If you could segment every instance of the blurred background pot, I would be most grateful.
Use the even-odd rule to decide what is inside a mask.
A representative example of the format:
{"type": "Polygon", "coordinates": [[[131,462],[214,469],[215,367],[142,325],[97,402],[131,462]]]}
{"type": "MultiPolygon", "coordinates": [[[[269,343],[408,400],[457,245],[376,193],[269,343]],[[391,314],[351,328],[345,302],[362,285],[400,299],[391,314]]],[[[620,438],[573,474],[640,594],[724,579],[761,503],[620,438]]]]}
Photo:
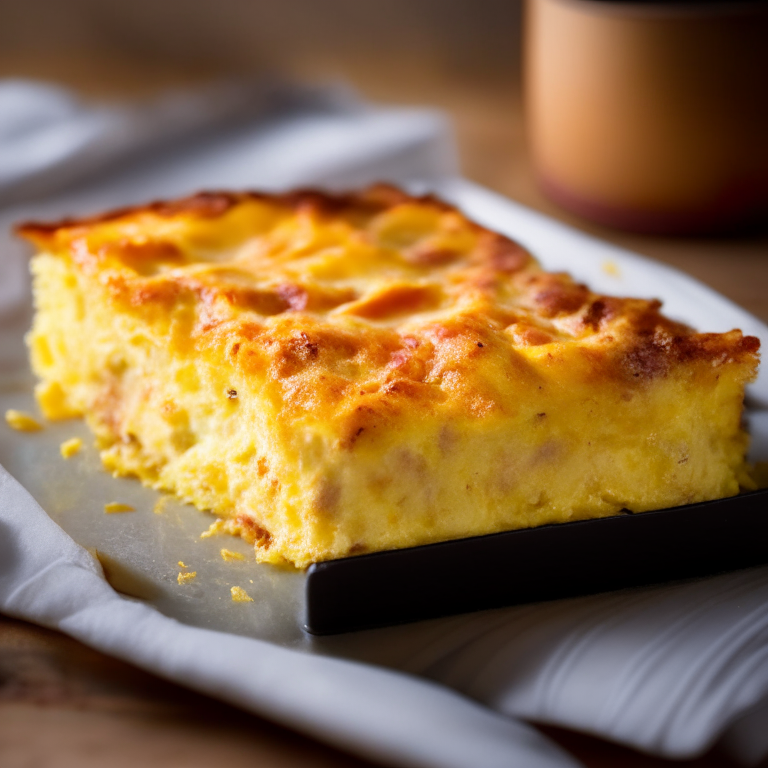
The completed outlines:
{"type": "Polygon", "coordinates": [[[561,206],[596,222],[633,231],[676,234],[689,234],[729,230],[768,220],[768,2],[612,2],[596,0],[528,0],[525,19],[524,80],[528,133],[539,182],[547,195],[561,206]]]}

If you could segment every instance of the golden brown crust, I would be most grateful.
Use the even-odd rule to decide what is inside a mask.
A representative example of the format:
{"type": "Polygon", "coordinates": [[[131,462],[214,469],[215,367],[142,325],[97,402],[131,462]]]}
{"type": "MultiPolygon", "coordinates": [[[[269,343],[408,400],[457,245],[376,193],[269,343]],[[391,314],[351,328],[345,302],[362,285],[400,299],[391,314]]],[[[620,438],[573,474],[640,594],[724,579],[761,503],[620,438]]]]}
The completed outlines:
{"type": "Polygon", "coordinates": [[[433,195],[414,197],[388,184],[377,184],[359,192],[331,193],[321,189],[309,188],[299,189],[284,193],[269,193],[251,190],[239,192],[223,191],[203,191],[174,201],[158,200],[139,205],[121,207],[95,215],[77,218],[68,217],[52,222],[27,221],[19,223],[14,229],[17,234],[37,244],[41,238],[49,238],[59,230],[79,229],[147,213],[167,218],[183,215],[189,215],[204,218],[217,218],[238,204],[251,200],[267,202],[299,212],[311,210],[328,215],[351,209],[372,213],[407,202],[418,202],[448,211],[452,210],[451,206],[433,195]]]}
{"type": "Polygon", "coordinates": [[[504,377],[534,375],[526,366],[526,350],[545,350],[548,365],[556,366],[578,354],[593,377],[631,387],[665,374],[678,364],[756,362],[760,341],[736,331],[726,334],[699,334],[662,316],[659,302],[597,295],[565,274],[545,273],[520,244],[471,222],[451,206],[431,196],[412,197],[394,187],[379,185],[357,193],[341,194],[304,190],[284,194],[207,192],[174,202],[157,202],[82,219],[19,225],[17,232],[46,250],[71,258],[85,272],[97,275],[116,303],[128,311],[151,315],[185,309],[194,318],[189,337],[199,354],[208,345],[228,344],[232,362],[245,373],[265,374],[280,387],[285,407],[296,412],[331,409],[345,418],[343,445],[352,446],[399,408],[430,407],[450,400],[460,412],[478,417],[506,407],[504,377]],[[231,241],[209,240],[208,221],[218,234],[234,231],[231,241]],[[334,248],[344,251],[346,261],[334,262],[334,248]],[[247,224],[234,222],[241,213],[247,224]]]}

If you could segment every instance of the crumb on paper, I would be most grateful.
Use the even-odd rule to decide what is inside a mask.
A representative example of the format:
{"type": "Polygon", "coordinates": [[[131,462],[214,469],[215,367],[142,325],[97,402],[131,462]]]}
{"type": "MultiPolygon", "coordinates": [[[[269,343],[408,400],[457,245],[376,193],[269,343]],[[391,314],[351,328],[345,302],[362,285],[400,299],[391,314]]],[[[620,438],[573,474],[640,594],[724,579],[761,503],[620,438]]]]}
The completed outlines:
{"type": "MultiPolygon", "coordinates": [[[[243,528],[241,523],[232,518],[218,518],[215,522],[211,523],[207,529],[200,535],[199,539],[205,539],[220,535],[224,535],[233,536],[239,539],[243,534],[243,528]]],[[[236,555],[234,559],[239,559],[236,555]]]]}
{"type": "Polygon", "coordinates": [[[69,459],[79,453],[83,446],[83,442],[81,438],[76,437],[65,441],[60,446],[60,451],[62,458],[69,459]]]}
{"type": "Polygon", "coordinates": [[[250,584],[253,584],[254,583],[252,579],[249,579],[250,584]]]}
{"type": "Polygon", "coordinates": [[[14,409],[10,409],[5,412],[5,418],[8,425],[13,429],[18,431],[31,432],[43,430],[42,424],[30,414],[26,412],[14,409]]]}
{"type": "Polygon", "coordinates": [[[243,554],[226,549],[225,547],[220,550],[220,554],[223,560],[227,562],[240,561],[244,561],[245,557],[243,554]]]}
{"type": "Polygon", "coordinates": [[[169,504],[173,497],[168,494],[164,494],[156,501],[153,508],[153,512],[156,514],[163,514],[167,505],[169,504]]]}
{"type": "Polygon", "coordinates": [[[182,560],[178,561],[178,566],[182,568],[186,568],[188,567],[182,560]]]}
{"type": "Polygon", "coordinates": [[[222,519],[218,519],[209,526],[207,530],[200,534],[200,538],[203,539],[209,538],[224,532],[225,528],[225,521],[222,519]]]}
{"type": "Polygon", "coordinates": [[[621,277],[621,271],[618,265],[613,260],[607,260],[602,263],[602,268],[605,273],[611,276],[616,277],[621,277]]]}
{"type": "Polygon", "coordinates": [[[190,572],[179,572],[177,578],[177,583],[181,585],[186,584],[190,582],[197,577],[197,571],[192,571],[190,572]]]}
{"type": "Polygon", "coordinates": [[[111,502],[104,505],[104,513],[110,514],[132,512],[136,511],[134,507],[130,505],[118,502],[111,502]]]}
{"type": "Polygon", "coordinates": [[[231,589],[231,597],[232,601],[237,602],[253,602],[253,598],[250,597],[245,590],[238,586],[232,586],[231,589]]]}

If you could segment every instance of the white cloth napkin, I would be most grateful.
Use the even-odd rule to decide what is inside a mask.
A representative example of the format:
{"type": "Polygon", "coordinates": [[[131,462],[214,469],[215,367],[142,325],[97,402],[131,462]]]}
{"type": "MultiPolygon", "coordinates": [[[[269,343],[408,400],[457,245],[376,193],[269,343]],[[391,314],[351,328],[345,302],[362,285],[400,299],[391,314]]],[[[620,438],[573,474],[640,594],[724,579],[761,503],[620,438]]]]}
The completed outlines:
{"type": "MultiPolygon", "coordinates": [[[[15,480],[0,468],[0,611],[61,630],[103,651],[383,763],[410,766],[571,766],[577,763],[521,721],[527,719],[573,727],[671,757],[692,757],[717,742],[748,766],[768,755],[768,567],[687,583],[461,616],[364,634],[368,657],[391,668],[294,650],[258,640],[186,626],[110,589],[94,559],[62,531],[15,480]]],[[[380,109],[361,103],[344,89],[304,89],[287,86],[237,85],[140,107],[85,106],[58,89],[31,83],[0,83],[0,305],[0,372],[13,370],[25,353],[20,338],[28,319],[28,289],[21,248],[9,237],[12,220],[81,214],[119,205],[215,187],[286,187],[300,184],[351,185],[378,179],[421,182],[454,196],[477,216],[521,232],[557,260],[557,253],[581,237],[587,251],[598,254],[606,247],[458,180],[450,130],[439,114],[425,110],[380,109]]],[[[768,342],[768,329],[690,281],[692,313],[709,297],[724,321],[744,325],[768,342]]],[[[635,257],[619,254],[628,274],[674,274],[635,257]]],[[[762,412],[753,417],[753,430],[768,449],[768,417],[762,412]]],[[[574,265],[591,274],[588,260],[574,265]]],[[[354,655],[355,638],[348,638],[349,654],[354,655]]]]}
{"type": "Polygon", "coordinates": [[[231,82],[200,89],[174,91],[140,105],[86,104],[65,90],[41,83],[12,80],[0,81],[0,205],[16,204],[22,199],[45,196],[83,180],[149,156],[167,161],[169,155],[187,154],[194,144],[205,143],[207,159],[196,153],[187,179],[177,161],[174,165],[175,188],[204,179],[209,183],[248,183],[257,178],[260,183],[292,184],[295,178],[303,183],[324,180],[327,175],[339,177],[346,183],[345,169],[371,168],[386,158],[379,168],[398,173],[397,164],[413,161],[428,178],[452,168],[452,148],[445,123],[427,110],[375,110],[362,103],[344,86],[313,88],[273,81],[231,82]],[[262,137],[255,156],[243,154],[243,138],[249,147],[256,129],[262,137]],[[229,152],[224,146],[228,139],[234,143],[229,152]],[[255,173],[248,161],[260,164],[255,173]],[[219,152],[210,154],[215,144],[219,152]]]}

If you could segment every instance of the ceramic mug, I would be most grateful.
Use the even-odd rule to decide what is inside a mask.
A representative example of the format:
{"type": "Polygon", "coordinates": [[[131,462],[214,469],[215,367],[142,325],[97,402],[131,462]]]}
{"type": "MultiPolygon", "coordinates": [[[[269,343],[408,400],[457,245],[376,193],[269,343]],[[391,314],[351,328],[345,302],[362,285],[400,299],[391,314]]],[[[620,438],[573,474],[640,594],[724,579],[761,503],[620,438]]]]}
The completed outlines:
{"type": "Polygon", "coordinates": [[[537,175],[546,194],[565,208],[600,223],[629,230],[660,233],[696,233],[733,228],[768,219],[768,2],[624,2],[593,0],[527,0],[524,47],[524,95],[529,140],[537,175]]]}

